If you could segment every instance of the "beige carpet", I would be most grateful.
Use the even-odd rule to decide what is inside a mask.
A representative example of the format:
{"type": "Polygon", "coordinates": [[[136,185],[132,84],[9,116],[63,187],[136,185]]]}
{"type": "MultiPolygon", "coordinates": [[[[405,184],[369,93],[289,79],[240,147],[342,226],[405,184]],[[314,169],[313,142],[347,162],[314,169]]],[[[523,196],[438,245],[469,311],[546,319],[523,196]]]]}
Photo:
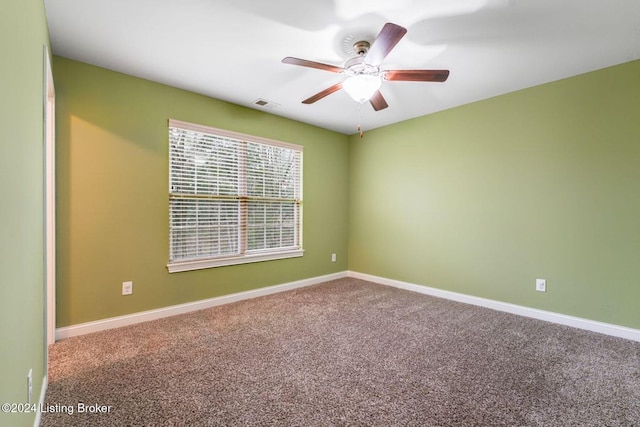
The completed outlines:
{"type": "Polygon", "coordinates": [[[338,425],[425,426],[640,426],[640,343],[619,339],[352,279],[343,279],[319,285],[142,324],[59,341],[50,348],[50,381],[45,403],[52,409],[43,415],[43,426],[215,426],[244,425],[323,426],[338,425]],[[88,413],[88,408],[109,412],[88,413]]]}

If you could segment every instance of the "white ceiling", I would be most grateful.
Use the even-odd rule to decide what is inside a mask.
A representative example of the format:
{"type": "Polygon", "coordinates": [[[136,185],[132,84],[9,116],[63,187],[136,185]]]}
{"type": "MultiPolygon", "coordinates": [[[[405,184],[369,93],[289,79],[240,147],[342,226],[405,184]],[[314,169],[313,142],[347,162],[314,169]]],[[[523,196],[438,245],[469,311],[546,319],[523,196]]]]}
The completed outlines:
{"type": "Polygon", "coordinates": [[[45,0],[52,47],[54,54],[195,92],[347,134],[355,133],[358,122],[367,130],[502,94],[640,58],[640,0],[232,0],[45,0]],[[343,46],[346,37],[374,39],[386,21],[407,27],[408,32],[383,62],[381,69],[450,69],[450,77],[445,83],[384,81],[381,90],[390,107],[375,113],[368,103],[359,105],[341,90],[311,105],[301,104],[302,100],[343,79],[345,75],[280,63],[284,57],[290,56],[341,66],[348,58],[343,46]],[[263,108],[253,104],[260,97],[274,104],[263,108]]]}

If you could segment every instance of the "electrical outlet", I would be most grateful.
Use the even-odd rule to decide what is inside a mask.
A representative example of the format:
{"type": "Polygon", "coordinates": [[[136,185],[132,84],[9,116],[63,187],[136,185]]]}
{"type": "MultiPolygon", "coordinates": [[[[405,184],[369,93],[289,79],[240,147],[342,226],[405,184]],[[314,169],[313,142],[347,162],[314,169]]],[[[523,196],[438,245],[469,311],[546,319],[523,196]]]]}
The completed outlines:
{"type": "Polygon", "coordinates": [[[536,291],[542,292],[546,292],[546,280],[544,279],[536,279],[536,291]]]}
{"type": "Polygon", "coordinates": [[[334,252],[331,256],[331,262],[336,262],[337,258],[336,254],[334,252]]]}
{"type": "Polygon", "coordinates": [[[32,402],[33,389],[32,374],[32,369],[30,369],[27,376],[27,403],[30,405],[32,402]]]}
{"type": "Polygon", "coordinates": [[[133,283],[132,281],[122,282],[122,295],[131,295],[133,292],[133,283]]]}

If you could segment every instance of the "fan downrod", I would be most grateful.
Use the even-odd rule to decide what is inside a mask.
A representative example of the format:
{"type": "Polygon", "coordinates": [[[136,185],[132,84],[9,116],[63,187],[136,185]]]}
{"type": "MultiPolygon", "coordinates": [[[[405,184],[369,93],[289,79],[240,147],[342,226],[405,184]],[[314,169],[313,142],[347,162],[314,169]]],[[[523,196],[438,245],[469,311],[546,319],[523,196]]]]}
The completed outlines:
{"type": "Polygon", "coordinates": [[[363,56],[366,55],[369,50],[370,46],[370,43],[366,41],[359,41],[355,43],[354,42],[353,48],[354,52],[359,56],[363,56]]]}

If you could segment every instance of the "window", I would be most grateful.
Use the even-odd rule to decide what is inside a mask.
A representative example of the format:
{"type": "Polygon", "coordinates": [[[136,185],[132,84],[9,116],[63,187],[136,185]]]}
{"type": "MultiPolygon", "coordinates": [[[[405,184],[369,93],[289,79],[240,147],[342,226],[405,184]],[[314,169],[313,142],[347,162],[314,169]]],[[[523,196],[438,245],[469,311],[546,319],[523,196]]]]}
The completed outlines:
{"type": "Polygon", "coordinates": [[[169,120],[169,179],[170,241],[168,270],[173,272],[302,256],[302,146],[270,140],[173,120],[169,120]]]}

